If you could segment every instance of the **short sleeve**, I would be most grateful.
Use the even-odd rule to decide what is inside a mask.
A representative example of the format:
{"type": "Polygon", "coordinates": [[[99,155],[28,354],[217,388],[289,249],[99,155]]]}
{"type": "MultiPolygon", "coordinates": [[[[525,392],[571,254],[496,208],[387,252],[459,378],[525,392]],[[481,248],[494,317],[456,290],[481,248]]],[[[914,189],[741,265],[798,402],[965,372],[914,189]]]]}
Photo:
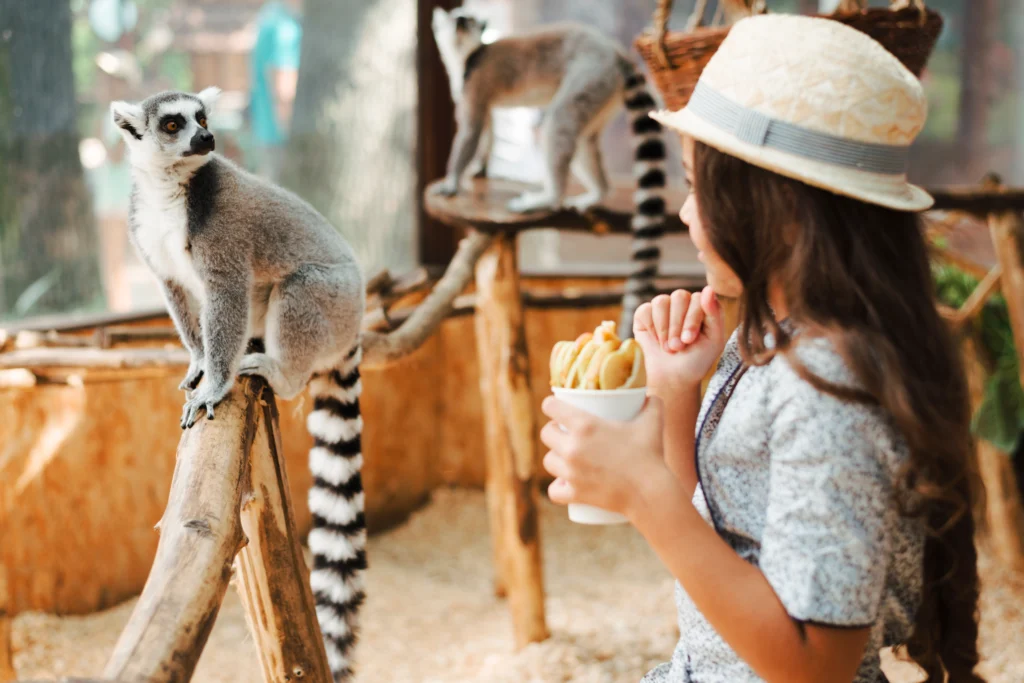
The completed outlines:
{"type": "Polygon", "coordinates": [[[299,24],[291,19],[278,23],[274,28],[274,48],[271,54],[270,63],[273,67],[280,69],[298,69],[301,49],[301,28],[299,24]]]}
{"type": "MultiPolygon", "coordinates": [[[[888,560],[886,519],[890,504],[892,486],[880,450],[887,424],[875,408],[842,400],[821,391],[798,376],[788,363],[782,362],[783,370],[770,399],[773,416],[770,438],[770,489],[759,565],[791,617],[800,621],[840,627],[864,627],[875,623],[884,591],[888,560]]],[[[842,382],[842,359],[831,353],[823,357],[815,352],[818,362],[806,364],[816,374],[834,382],[842,382]]]]}

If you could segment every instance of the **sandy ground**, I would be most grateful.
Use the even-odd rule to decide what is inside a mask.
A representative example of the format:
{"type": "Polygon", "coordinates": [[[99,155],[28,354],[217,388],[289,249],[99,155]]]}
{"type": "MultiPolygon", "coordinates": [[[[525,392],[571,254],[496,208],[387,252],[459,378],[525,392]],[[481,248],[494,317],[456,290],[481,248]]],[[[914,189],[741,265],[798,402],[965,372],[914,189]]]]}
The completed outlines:
{"type": "MultiPolygon", "coordinates": [[[[360,680],[374,683],[515,682],[636,683],[647,670],[669,657],[677,639],[671,579],[636,532],[628,527],[583,527],[568,522],[564,509],[544,502],[542,513],[543,550],[548,595],[547,612],[552,638],[514,653],[508,606],[493,596],[486,508],[482,492],[439,491],[432,503],[399,529],[370,539],[368,593],[358,667],[360,680]]],[[[98,675],[134,605],[134,600],[102,613],[74,619],[27,613],[14,619],[15,666],[21,679],[98,675]]],[[[1002,572],[983,556],[983,672],[991,683],[1024,682],[1024,577],[1002,572]]],[[[236,593],[230,589],[193,680],[197,683],[236,683],[261,681],[254,649],[236,593]]],[[[893,683],[908,683],[918,678],[899,664],[887,668],[893,683]]]]}

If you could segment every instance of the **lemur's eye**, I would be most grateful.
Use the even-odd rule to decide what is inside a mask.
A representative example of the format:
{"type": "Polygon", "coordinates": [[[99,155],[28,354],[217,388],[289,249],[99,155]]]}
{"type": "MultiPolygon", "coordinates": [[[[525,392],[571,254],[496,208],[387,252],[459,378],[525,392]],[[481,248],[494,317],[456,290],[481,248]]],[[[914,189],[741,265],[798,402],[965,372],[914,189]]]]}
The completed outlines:
{"type": "Polygon", "coordinates": [[[177,131],[179,127],[176,121],[171,120],[164,124],[164,129],[168,132],[172,133],[177,131]]]}
{"type": "Polygon", "coordinates": [[[207,121],[206,117],[200,117],[198,120],[199,125],[204,128],[208,127],[207,126],[207,121]]]}

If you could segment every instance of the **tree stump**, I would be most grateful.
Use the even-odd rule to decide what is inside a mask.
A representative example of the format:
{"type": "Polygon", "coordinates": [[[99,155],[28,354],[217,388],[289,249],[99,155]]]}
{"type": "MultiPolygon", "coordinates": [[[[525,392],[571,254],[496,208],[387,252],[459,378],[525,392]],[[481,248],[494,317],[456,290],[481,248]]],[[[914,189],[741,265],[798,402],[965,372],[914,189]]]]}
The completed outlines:
{"type": "Polygon", "coordinates": [[[140,598],[105,668],[104,678],[151,683],[185,682],[190,679],[212,628],[231,576],[234,557],[249,542],[240,560],[242,600],[259,649],[265,682],[282,683],[303,676],[314,682],[331,681],[294,525],[278,441],[277,416],[273,395],[262,378],[239,378],[230,396],[217,408],[215,420],[202,419],[181,436],[168,504],[159,526],[161,533],[154,564],[140,598]]]}
{"type": "Polygon", "coordinates": [[[537,503],[538,497],[534,439],[536,428],[530,390],[529,369],[515,240],[501,235],[480,259],[476,268],[477,300],[476,326],[478,355],[481,367],[481,387],[486,425],[487,467],[486,489],[494,550],[497,592],[507,594],[511,609],[517,647],[547,639],[537,503]]]}

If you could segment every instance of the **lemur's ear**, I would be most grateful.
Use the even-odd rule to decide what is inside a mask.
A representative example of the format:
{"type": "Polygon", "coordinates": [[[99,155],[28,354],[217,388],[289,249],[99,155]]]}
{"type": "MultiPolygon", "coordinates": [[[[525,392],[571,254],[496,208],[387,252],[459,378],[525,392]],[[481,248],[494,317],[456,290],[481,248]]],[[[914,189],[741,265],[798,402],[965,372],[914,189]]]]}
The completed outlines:
{"type": "Polygon", "coordinates": [[[126,137],[130,137],[136,140],[142,140],[142,135],[140,131],[144,131],[144,113],[142,109],[139,105],[121,101],[116,101],[111,103],[110,108],[112,119],[116,126],[121,130],[126,137]]]}
{"type": "Polygon", "coordinates": [[[450,18],[447,12],[442,7],[436,7],[433,9],[432,22],[432,26],[436,29],[448,25],[450,22],[450,18]]]}
{"type": "Polygon", "coordinates": [[[208,115],[214,110],[221,93],[221,89],[215,86],[210,86],[198,93],[197,96],[203,104],[207,114],[208,115]]]}

